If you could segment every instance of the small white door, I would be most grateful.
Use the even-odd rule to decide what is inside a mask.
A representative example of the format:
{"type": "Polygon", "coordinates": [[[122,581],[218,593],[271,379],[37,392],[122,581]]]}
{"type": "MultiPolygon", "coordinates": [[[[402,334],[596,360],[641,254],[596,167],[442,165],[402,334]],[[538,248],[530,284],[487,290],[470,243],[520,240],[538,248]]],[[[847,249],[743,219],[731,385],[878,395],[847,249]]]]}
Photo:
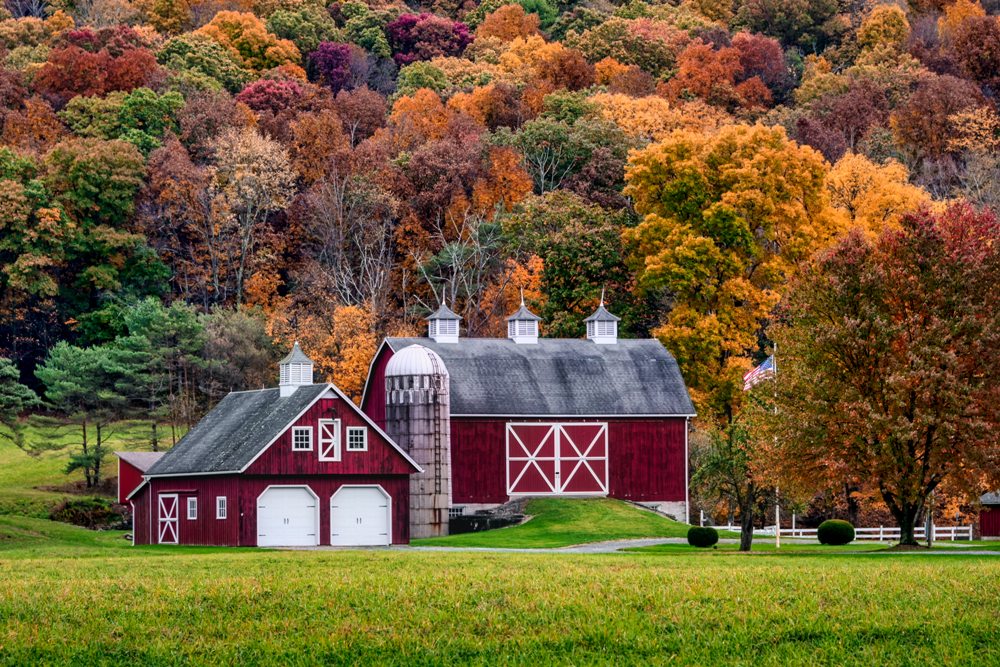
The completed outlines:
{"type": "Polygon", "coordinates": [[[161,544],[178,544],[178,537],[179,504],[177,494],[162,494],[158,496],[158,542],[161,544]]]}
{"type": "Polygon", "coordinates": [[[257,500],[257,546],[314,546],[318,544],[318,500],[306,486],[291,486],[289,487],[269,487],[257,500]]]}
{"type": "Polygon", "coordinates": [[[390,544],[390,498],[379,486],[343,486],[331,497],[331,545],[340,546],[385,546],[390,544]]]}

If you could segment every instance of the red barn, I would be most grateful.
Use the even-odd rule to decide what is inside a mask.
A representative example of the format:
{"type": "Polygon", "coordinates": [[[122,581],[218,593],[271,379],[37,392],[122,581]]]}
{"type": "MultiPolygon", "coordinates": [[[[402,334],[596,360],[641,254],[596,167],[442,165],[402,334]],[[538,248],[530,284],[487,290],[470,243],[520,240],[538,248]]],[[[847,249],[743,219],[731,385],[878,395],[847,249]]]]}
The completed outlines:
{"type": "Polygon", "coordinates": [[[421,467],[332,384],[312,384],[313,365],[296,344],[291,354],[280,363],[280,388],[230,393],[180,441],[146,470],[143,484],[131,493],[135,544],[191,544],[244,546],[385,545],[409,542],[409,477],[421,467]]]}
{"type": "Polygon", "coordinates": [[[1000,493],[991,493],[983,495],[980,499],[980,503],[982,507],[980,514],[980,534],[982,539],[989,540],[1000,540],[1000,493]]]}
{"type": "Polygon", "coordinates": [[[118,480],[118,504],[127,504],[129,495],[142,484],[144,475],[151,466],[163,456],[163,452],[114,452],[119,459],[118,480]]]}
{"type": "Polygon", "coordinates": [[[414,536],[445,534],[449,516],[495,506],[520,496],[609,496],[649,505],[686,522],[688,509],[687,450],[688,421],[695,412],[676,361],[657,340],[627,340],[617,338],[618,319],[602,306],[587,320],[588,339],[539,339],[538,318],[523,306],[508,319],[508,339],[460,338],[458,316],[445,306],[429,317],[429,338],[386,338],[373,361],[361,407],[425,469],[411,479],[411,531],[414,536]]]}

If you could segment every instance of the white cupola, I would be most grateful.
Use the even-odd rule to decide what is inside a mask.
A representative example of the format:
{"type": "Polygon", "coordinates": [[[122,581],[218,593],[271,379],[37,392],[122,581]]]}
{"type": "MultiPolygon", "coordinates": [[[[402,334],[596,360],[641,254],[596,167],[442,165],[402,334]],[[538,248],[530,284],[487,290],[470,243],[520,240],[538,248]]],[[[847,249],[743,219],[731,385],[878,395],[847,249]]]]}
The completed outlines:
{"type": "Polygon", "coordinates": [[[539,323],[542,319],[530,311],[526,308],[522,290],[520,307],[514,314],[507,318],[508,328],[508,337],[518,344],[537,344],[539,335],[539,323]]]}
{"type": "Polygon", "coordinates": [[[454,312],[446,305],[442,303],[438,310],[433,313],[426,318],[428,323],[428,337],[439,343],[459,343],[459,324],[461,317],[454,312]]]}
{"type": "Polygon", "coordinates": [[[313,361],[305,355],[296,340],[290,353],[279,362],[280,375],[279,382],[279,397],[286,397],[292,395],[298,387],[313,384],[313,361]]]}
{"type": "Polygon", "coordinates": [[[604,290],[602,290],[601,299],[600,303],[596,311],[590,316],[584,320],[586,324],[587,332],[587,338],[597,344],[617,344],[617,328],[620,318],[606,310],[604,302],[604,290]]]}

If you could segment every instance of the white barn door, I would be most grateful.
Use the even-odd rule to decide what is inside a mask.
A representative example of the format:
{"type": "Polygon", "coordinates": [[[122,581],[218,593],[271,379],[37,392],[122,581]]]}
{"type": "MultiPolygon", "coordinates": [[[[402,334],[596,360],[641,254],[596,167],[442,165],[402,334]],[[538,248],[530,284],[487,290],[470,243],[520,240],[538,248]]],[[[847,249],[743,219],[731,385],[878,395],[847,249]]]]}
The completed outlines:
{"type": "Polygon", "coordinates": [[[177,544],[179,540],[179,503],[177,494],[160,494],[158,497],[158,543],[163,544],[177,544]]]}
{"type": "Polygon", "coordinates": [[[319,511],[317,496],[306,486],[272,486],[265,490],[257,500],[257,546],[314,546],[318,544],[318,533],[319,511]]]}

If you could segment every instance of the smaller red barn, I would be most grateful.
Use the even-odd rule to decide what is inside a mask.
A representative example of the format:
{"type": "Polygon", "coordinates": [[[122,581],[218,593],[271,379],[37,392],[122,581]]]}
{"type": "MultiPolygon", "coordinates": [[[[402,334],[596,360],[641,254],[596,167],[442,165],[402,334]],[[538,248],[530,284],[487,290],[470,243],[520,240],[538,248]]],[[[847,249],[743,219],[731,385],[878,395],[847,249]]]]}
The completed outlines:
{"type": "Polygon", "coordinates": [[[980,534],[982,539],[987,540],[1000,540],[1000,493],[990,493],[982,496],[980,500],[982,507],[980,514],[980,534]]]}
{"type": "Polygon", "coordinates": [[[151,466],[163,456],[164,452],[114,452],[119,459],[118,476],[118,504],[126,504],[129,495],[142,484],[144,475],[151,466]]]}
{"type": "Polygon", "coordinates": [[[281,362],[279,388],[230,393],[179,442],[146,470],[143,483],[127,497],[133,508],[135,544],[187,544],[247,546],[370,546],[408,543],[410,474],[423,471],[406,453],[333,384],[312,384],[313,365],[296,344],[291,354],[281,362]]]}

